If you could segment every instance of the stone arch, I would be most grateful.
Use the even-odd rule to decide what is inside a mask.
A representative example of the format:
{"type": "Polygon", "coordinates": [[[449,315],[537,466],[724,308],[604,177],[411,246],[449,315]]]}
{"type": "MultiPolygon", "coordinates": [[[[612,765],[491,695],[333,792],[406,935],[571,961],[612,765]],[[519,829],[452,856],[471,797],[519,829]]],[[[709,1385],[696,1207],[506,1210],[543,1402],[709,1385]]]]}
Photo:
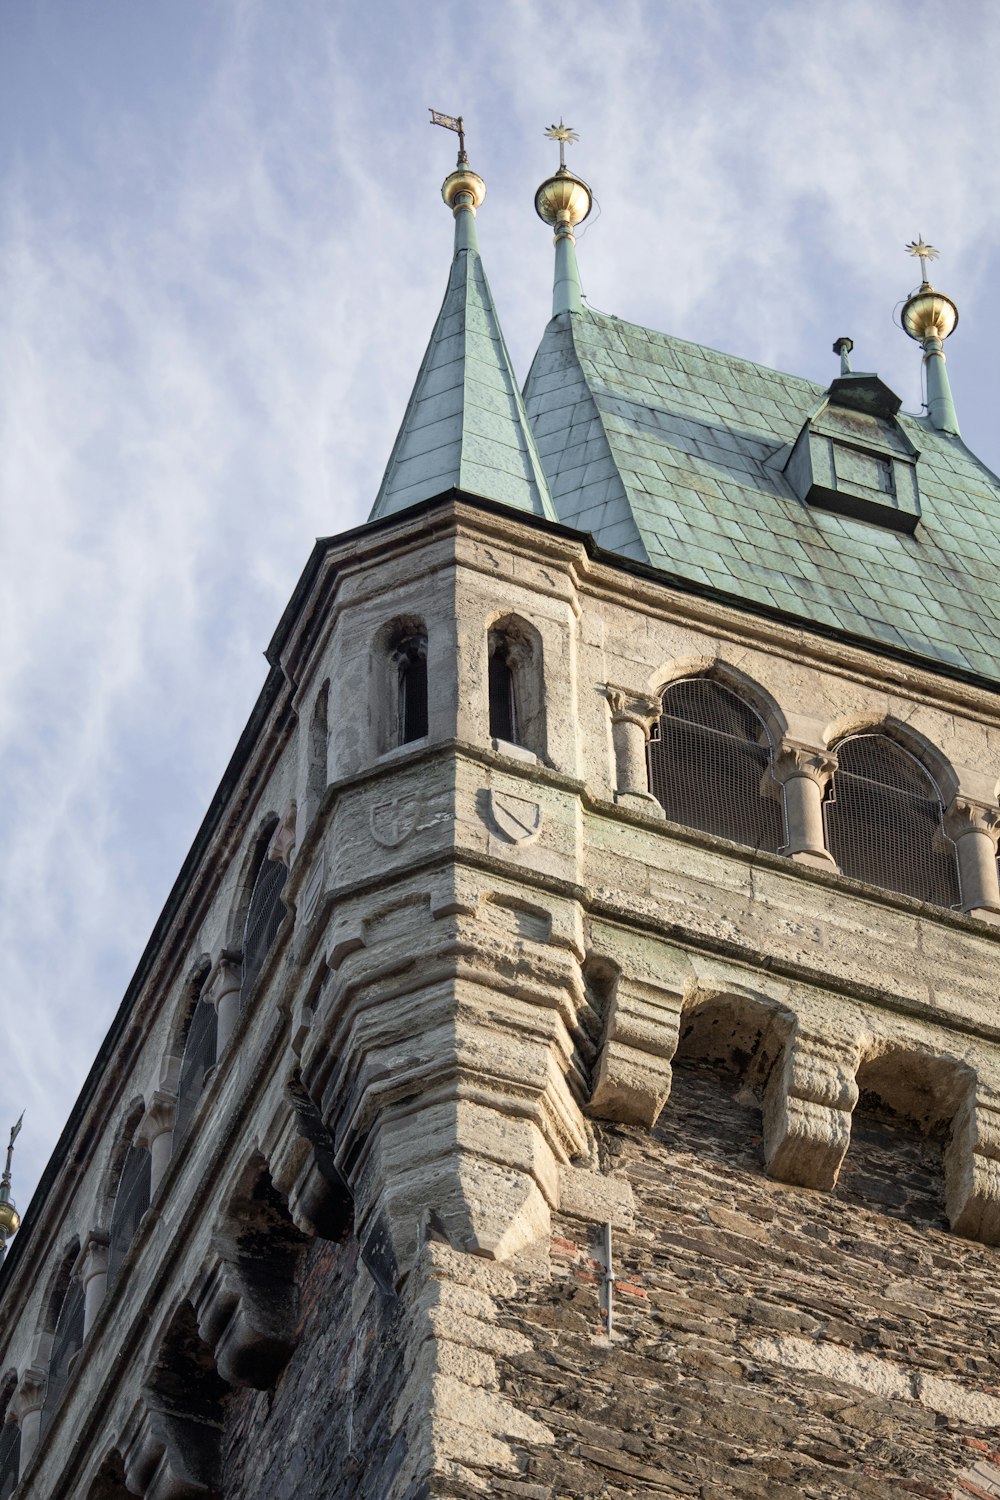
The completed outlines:
{"type": "Polygon", "coordinates": [[[670,685],[683,679],[700,677],[715,681],[726,687],[749,705],[763,722],[773,745],[777,745],[788,730],[787,716],[776,698],[755,678],[721,656],[700,655],[675,659],[658,667],[648,678],[648,691],[659,698],[670,685]]]}
{"type": "Polygon", "coordinates": [[[242,953],[246,922],[255,883],[261,867],[267,857],[269,843],[280,821],[278,813],[271,809],[259,818],[250,837],[246,840],[240,860],[235,896],[231,906],[226,926],[225,951],[234,956],[242,953]]]}
{"type": "Polygon", "coordinates": [[[200,1337],[211,1348],[218,1372],[228,1384],[263,1389],[272,1385],[291,1354],[297,1339],[299,1267],[309,1239],[294,1223],[282,1195],[275,1189],[268,1166],[260,1152],[253,1150],[225,1196],[225,1207],[213,1231],[211,1255],[199,1276],[191,1296],[200,1337]]]}
{"type": "MultiPolygon", "coordinates": [[[[51,1335],[54,1331],[64,1297],[72,1279],[73,1270],[80,1253],[80,1237],[75,1234],[66,1244],[58,1260],[55,1268],[50,1274],[45,1293],[42,1300],[39,1322],[39,1333],[51,1335]]],[[[47,1358],[47,1347],[43,1357],[47,1358]]]]}
{"type": "Polygon", "coordinates": [[[136,1131],[146,1111],[146,1099],[140,1095],[134,1097],[126,1108],[119,1126],[112,1135],[111,1143],[105,1155],[105,1163],[101,1173],[97,1208],[95,1216],[95,1228],[105,1233],[109,1226],[123,1166],[129,1151],[133,1145],[136,1131]]]}
{"type": "Polygon", "coordinates": [[[544,760],[546,753],[546,698],[542,636],[535,626],[515,612],[498,612],[486,621],[486,669],[484,677],[487,684],[490,734],[492,738],[520,745],[544,760]]]}
{"type": "Polygon", "coordinates": [[[902,720],[893,715],[874,712],[859,712],[830,722],[824,732],[824,745],[832,750],[849,738],[865,734],[882,734],[908,752],[923,768],[932,779],[946,806],[959,791],[959,777],[951,761],[935,743],[910,723],[902,720]]]}
{"type": "Polygon", "coordinates": [[[193,1013],[210,971],[211,961],[208,953],[203,953],[189,966],[172,1019],[167,1050],[161,1065],[161,1076],[164,1088],[170,1093],[176,1093],[178,1076],[188,1031],[193,1013]]]}
{"type": "Polygon", "coordinates": [[[698,986],[686,996],[681,1009],[677,1048],[674,1054],[675,1065],[689,1059],[713,1064],[741,1078],[745,1084],[756,1090],[763,1089],[793,1030],[795,1018],[793,1014],[768,997],[755,992],[726,988],[719,991],[698,986]]]}

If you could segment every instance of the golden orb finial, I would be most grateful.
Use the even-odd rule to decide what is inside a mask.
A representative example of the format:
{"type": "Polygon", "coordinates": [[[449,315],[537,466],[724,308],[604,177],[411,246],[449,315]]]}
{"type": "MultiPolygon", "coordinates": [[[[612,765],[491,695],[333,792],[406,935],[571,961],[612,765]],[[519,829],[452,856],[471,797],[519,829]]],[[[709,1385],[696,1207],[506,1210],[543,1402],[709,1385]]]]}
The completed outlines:
{"type": "Polygon", "coordinates": [[[482,178],[469,168],[469,161],[465,146],[464,120],[462,116],[453,117],[430,108],[430,123],[453,131],[459,135],[459,147],[456,170],[449,174],[442,186],[442,196],[448,207],[454,211],[464,207],[471,208],[474,213],[486,198],[486,185],[482,178]]]}
{"type": "Polygon", "coordinates": [[[933,287],[928,278],[928,262],[939,257],[939,251],[920,236],[904,247],[908,254],[920,260],[922,281],[920,287],[910,295],[902,309],[901,320],[905,332],[916,341],[923,344],[929,339],[945,340],[954,331],[959,319],[957,306],[950,298],[933,287]]]}
{"type": "Polygon", "coordinates": [[[11,1173],[14,1144],[22,1125],[24,1111],[10,1131],[5,1167],[0,1180],[0,1260],[6,1248],[6,1241],[20,1228],[20,1218],[11,1195],[11,1173]]]}
{"type": "Polygon", "coordinates": [[[569,233],[587,218],[592,208],[593,196],[589,186],[567,168],[565,161],[565,146],[579,140],[578,133],[560,120],[558,125],[550,125],[544,132],[546,138],[559,142],[560,163],[556,174],[544,181],[535,194],[535,210],[543,221],[554,227],[557,234],[569,233]]]}

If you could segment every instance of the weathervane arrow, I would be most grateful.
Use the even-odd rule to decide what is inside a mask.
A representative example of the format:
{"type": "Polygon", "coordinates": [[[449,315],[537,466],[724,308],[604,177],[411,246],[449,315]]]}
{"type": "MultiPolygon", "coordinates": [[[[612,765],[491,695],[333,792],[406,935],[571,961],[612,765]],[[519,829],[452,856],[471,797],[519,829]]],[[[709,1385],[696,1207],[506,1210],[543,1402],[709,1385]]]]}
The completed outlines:
{"type": "Polygon", "coordinates": [[[429,123],[451,130],[459,135],[459,149],[458,160],[460,165],[465,165],[468,161],[465,145],[464,122],[462,116],[454,117],[435,110],[431,108],[429,112],[431,117],[429,123]]]}

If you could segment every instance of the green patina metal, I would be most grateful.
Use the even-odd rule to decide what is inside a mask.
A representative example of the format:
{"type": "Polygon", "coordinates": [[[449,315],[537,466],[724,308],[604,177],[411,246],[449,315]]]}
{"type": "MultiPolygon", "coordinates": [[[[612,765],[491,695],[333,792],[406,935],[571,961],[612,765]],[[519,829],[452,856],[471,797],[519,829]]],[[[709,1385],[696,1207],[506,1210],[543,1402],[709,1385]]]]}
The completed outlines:
{"type": "Polygon", "coordinates": [[[889,402],[865,396],[914,452],[920,515],[913,533],[805,504],[795,493],[784,469],[804,427],[831,394],[816,384],[585,309],[552,319],[534,359],[524,398],[560,521],[592,533],[601,546],[749,603],[779,608],[799,618],[997,680],[1000,649],[1000,482],[941,421],[891,414],[889,402]]]}
{"type": "Polygon", "coordinates": [[[574,239],[569,225],[557,228],[555,240],[555,270],[553,292],[553,317],[565,312],[578,313],[583,311],[582,293],[574,239]]]}
{"type": "Polygon", "coordinates": [[[452,487],[534,514],[556,519],[545,476],[513,371],[479,252],[474,212],[461,206],[456,213],[454,256],[445,297],[404,416],[370,519],[393,514],[452,487]]]}

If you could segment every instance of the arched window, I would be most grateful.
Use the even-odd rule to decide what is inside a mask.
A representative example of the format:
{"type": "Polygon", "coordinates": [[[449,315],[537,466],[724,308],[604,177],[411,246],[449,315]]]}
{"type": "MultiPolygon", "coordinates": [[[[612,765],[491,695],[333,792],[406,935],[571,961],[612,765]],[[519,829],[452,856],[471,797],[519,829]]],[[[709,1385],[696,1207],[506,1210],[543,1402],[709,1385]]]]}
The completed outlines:
{"type": "Polygon", "coordinates": [[[244,930],[241,999],[245,999],[261,971],[266,957],[287,913],[287,909],[281,899],[281,893],[288,875],[288,867],[281,861],[264,857],[258,871],[251,896],[244,930]]]}
{"type": "Polygon", "coordinates": [[[752,847],[777,852],[785,841],[783,806],[779,788],[771,773],[771,740],[762,718],[729,688],[707,677],[683,679],[668,686],[662,694],[662,712],[649,746],[649,787],[666,812],[666,818],[752,847]]]}
{"type": "Polygon", "coordinates": [[[883,733],[854,735],[837,745],[838,768],[831,781],[824,808],[827,843],[843,874],[945,907],[957,907],[960,903],[956,848],[944,832],[942,799],[931,776],[912,754],[883,733]]]}
{"type": "Polygon", "coordinates": [[[186,1132],[208,1077],[216,1062],[217,1046],[217,1011],[200,996],[196,1002],[189,1022],[179,1074],[176,1113],[173,1135],[174,1149],[186,1132]]]}
{"type": "Polygon", "coordinates": [[[487,637],[489,728],[491,738],[510,744],[520,745],[543,758],[546,752],[546,725],[541,636],[530,624],[515,615],[498,620],[490,629],[487,637]]]}
{"type": "Polygon", "coordinates": [[[0,1500],[9,1500],[17,1485],[19,1475],[20,1461],[21,1434],[19,1425],[12,1419],[8,1419],[0,1430],[0,1500]]]}
{"type": "Polygon", "coordinates": [[[520,744],[515,687],[515,674],[511,656],[510,643],[504,636],[491,633],[489,647],[488,690],[489,703],[490,733],[492,737],[514,744],[520,744]]]}
{"type": "Polygon", "coordinates": [[[427,637],[422,631],[401,636],[394,643],[393,656],[397,669],[397,744],[402,745],[426,736],[428,731],[427,637]]]}
{"type": "Polygon", "coordinates": [[[113,1281],[131,1245],[142,1219],[150,1204],[151,1188],[151,1155],[145,1147],[132,1146],[126,1155],[119,1181],[111,1218],[108,1259],[108,1286],[113,1281]]]}
{"type": "Polygon", "coordinates": [[[85,1304],[84,1291],[79,1281],[70,1281],[64,1296],[56,1323],[48,1366],[45,1392],[40,1421],[40,1432],[46,1431],[70,1381],[83,1345],[85,1304]]]}

